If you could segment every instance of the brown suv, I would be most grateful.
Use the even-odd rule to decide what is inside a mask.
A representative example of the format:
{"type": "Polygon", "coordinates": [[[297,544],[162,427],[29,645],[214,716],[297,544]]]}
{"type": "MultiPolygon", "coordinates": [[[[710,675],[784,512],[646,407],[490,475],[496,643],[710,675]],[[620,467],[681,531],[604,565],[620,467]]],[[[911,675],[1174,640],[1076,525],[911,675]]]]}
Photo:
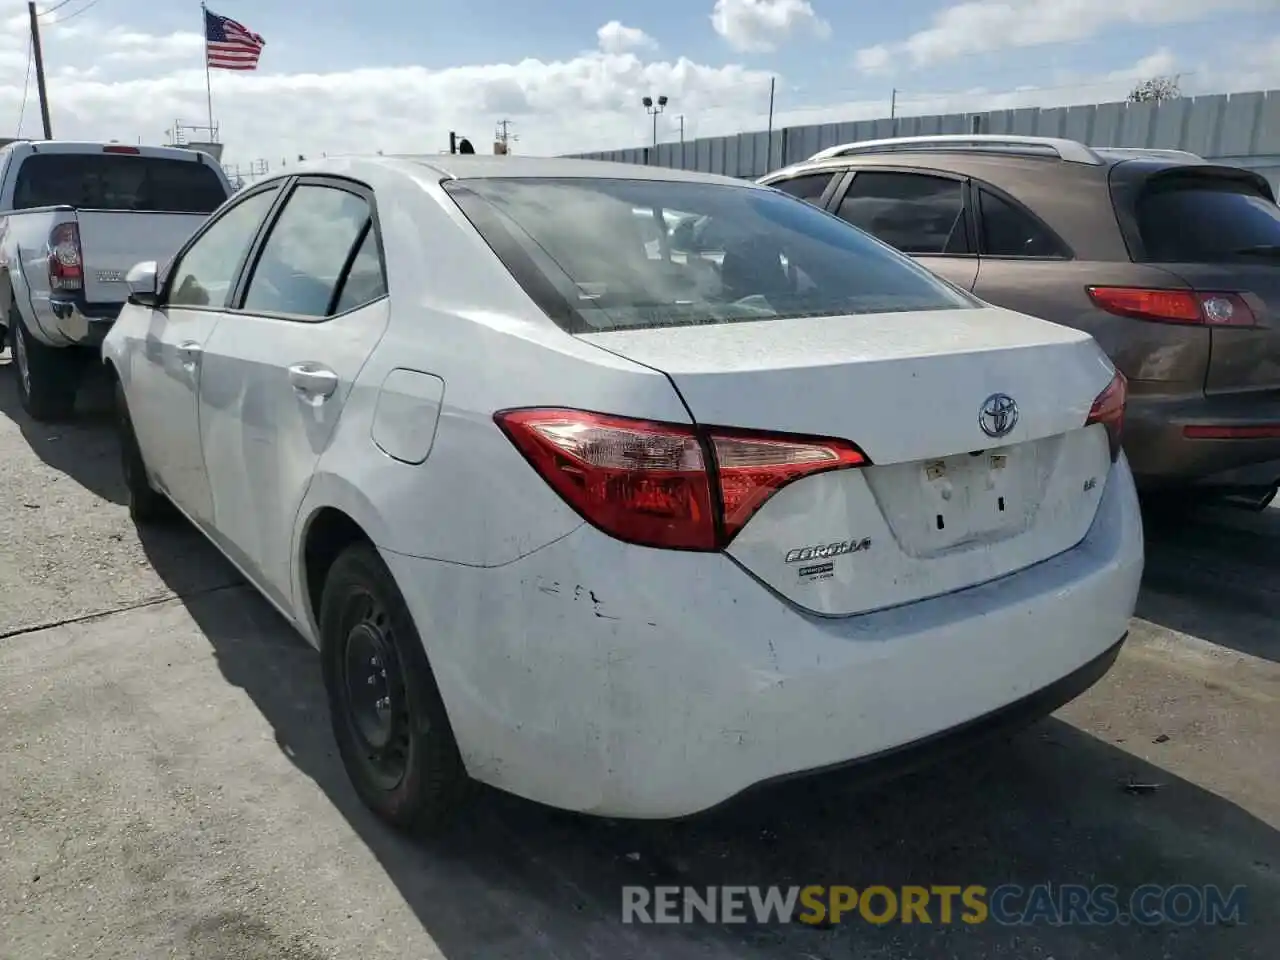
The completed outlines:
{"type": "Polygon", "coordinates": [[[829,211],[918,259],[938,274],[989,302],[1088,331],[1130,381],[1125,448],[1140,487],[1148,491],[1178,489],[1242,495],[1264,505],[1280,485],[1280,209],[1265,178],[1246,169],[1217,165],[1180,151],[1100,149],[1072,141],[1033,137],[941,136],[855,143],[827,150],[759,180],[829,211]]]}

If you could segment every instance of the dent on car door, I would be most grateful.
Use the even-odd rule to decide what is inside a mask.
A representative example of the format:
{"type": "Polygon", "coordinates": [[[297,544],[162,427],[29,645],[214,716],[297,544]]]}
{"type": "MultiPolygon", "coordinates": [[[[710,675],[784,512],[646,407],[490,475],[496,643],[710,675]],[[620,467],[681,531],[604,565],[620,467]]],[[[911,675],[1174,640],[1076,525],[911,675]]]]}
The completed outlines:
{"type": "Polygon", "coordinates": [[[204,525],[211,517],[212,504],[199,436],[197,399],[202,367],[202,352],[225,307],[250,246],[277,197],[278,189],[269,188],[250,194],[209,223],[174,260],[160,305],[151,311],[145,330],[138,331],[144,342],[132,346],[126,399],[145,463],[170,497],[195,521],[204,525]]]}
{"type": "Polygon", "coordinates": [[[260,247],[235,307],[214,332],[206,348],[200,394],[200,432],[212,487],[215,538],[281,607],[291,609],[291,542],[294,520],[318,460],[329,443],[354,380],[385,329],[388,317],[385,277],[371,193],[349,182],[320,179],[297,182],[260,247]]]}
{"type": "Polygon", "coordinates": [[[936,274],[966,290],[971,290],[977,277],[978,265],[967,201],[968,187],[962,178],[896,171],[858,170],[834,209],[838,216],[909,255],[936,274]]]}

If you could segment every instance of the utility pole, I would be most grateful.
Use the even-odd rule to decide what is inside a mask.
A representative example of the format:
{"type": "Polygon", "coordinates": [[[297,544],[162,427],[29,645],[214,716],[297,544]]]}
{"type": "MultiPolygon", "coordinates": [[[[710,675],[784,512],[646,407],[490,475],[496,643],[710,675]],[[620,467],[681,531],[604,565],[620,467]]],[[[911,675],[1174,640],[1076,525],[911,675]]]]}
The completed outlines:
{"type": "Polygon", "coordinates": [[[40,105],[44,139],[49,140],[53,139],[50,116],[44,67],[36,4],[33,0],[28,4],[32,50],[37,82],[38,96],[40,105]]]}
{"type": "Polygon", "coordinates": [[[680,165],[681,169],[685,169],[685,133],[684,124],[685,116],[682,114],[678,116],[680,136],[680,165]]]}
{"type": "Polygon", "coordinates": [[[497,122],[495,133],[495,153],[505,154],[509,153],[509,146],[511,142],[519,140],[518,135],[514,135],[510,133],[509,128],[513,122],[507,119],[504,119],[497,122]]]}
{"type": "Polygon", "coordinates": [[[767,149],[766,156],[766,172],[772,168],[772,158],[773,124],[775,97],[776,77],[771,77],[769,98],[768,117],[767,149]]]}
{"type": "Polygon", "coordinates": [[[890,119],[896,119],[896,111],[897,89],[893,87],[891,94],[890,115],[890,119]]]}

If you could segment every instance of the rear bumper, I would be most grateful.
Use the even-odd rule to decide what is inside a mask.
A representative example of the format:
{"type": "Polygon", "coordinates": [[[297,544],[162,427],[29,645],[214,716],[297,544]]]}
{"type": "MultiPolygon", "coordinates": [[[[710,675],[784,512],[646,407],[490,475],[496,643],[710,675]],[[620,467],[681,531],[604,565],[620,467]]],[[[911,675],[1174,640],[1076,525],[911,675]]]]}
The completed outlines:
{"type": "Polygon", "coordinates": [[[1215,487],[1261,487],[1280,481],[1280,437],[1253,439],[1190,439],[1183,434],[1186,427],[1280,427],[1280,390],[1219,396],[1171,397],[1132,395],[1126,415],[1124,445],[1139,488],[1146,490],[1193,485],[1215,487]]]}
{"type": "Polygon", "coordinates": [[[50,307],[56,329],[69,345],[100,346],[107,333],[118,317],[123,304],[84,304],[77,301],[51,298],[50,307]]]}
{"type": "Polygon", "coordinates": [[[71,297],[54,295],[34,301],[38,329],[31,331],[43,342],[56,347],[75,346],[98,347],[124,307],[122,303],[88,304],[71,297]]]}
{"type": "Polygon", "coordinates": [[[1123,457],[1112,471],[1096,518],[1084,541],[1067,552],[1000,580],[902,607],[843,619],[807,615],[764,589],[726,556],[652,550],[621,544],[587,526],[513,563],[486,570],[383,552],[419,626],[468,769],[479,780],[553,806],[604,815],[644,818],[680,817],[708,809],[755,785],[939,741],[948,732],[975,730],[985,718],[1016,705],[1046,712],[1099,678],[1129,624],[1143,567],[1143,531],[1131,475],[1123,457]]]}

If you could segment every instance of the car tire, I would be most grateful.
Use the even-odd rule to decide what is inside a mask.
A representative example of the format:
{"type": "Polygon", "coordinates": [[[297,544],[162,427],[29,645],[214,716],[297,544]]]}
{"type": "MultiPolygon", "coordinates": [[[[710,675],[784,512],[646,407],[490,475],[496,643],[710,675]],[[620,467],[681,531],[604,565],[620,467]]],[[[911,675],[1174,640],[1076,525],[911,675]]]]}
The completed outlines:
{"type": "Polygon", "coordinates": [[[177,511],[166,497],[151,485],[138,441],[132,423],[122,385],[117,381],[115,385],[114,396],[118,440],[120,448],[122,472],[127,493],[130,516],[136,525],[153,525],[171,521],[177,517],[177,511]]]}
{"type": "Polygon", "coordinates": [[[11,315],[9,326],[12,358],[20,405],[31,418],[39,422],[51,422],[65,420],[73,416],[84,365],[83,352],[76,348],[55,348],[42,343],[30,335],[21,319],[11,315]]]}
{"type": "Polygon", "coordinates": [[[360,798],[379,818],[397,830],[416,835],[435,833],[448,825],[460,810],[470,785],[435,679],[414,621],[387,567],[373,546],[361,542],[346,549],[331,566],[323,590],[319,620],[323,672],[334,734],[344,766],[360,798]]]}

